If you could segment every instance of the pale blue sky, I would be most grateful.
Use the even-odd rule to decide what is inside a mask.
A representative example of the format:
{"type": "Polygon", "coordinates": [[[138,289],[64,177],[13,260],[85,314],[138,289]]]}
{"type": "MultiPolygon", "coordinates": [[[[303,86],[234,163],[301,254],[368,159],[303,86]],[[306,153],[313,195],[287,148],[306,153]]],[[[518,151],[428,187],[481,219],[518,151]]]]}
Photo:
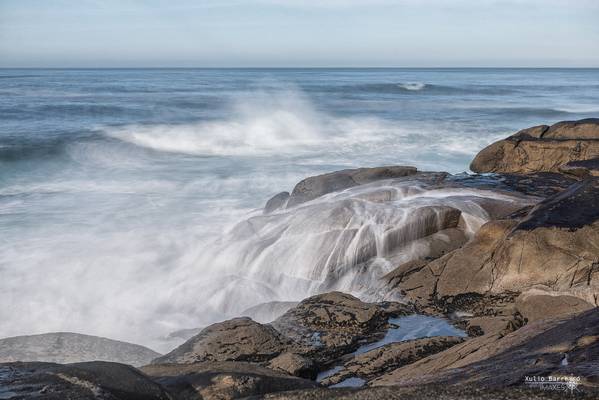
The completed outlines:
{"type": "Polygon", "coordinates": [[[294,66],[540,66],[599,66],[599,0],[337,0],[179,0],[71,0],[0,0],[0,67],[101,67],[170,66],[193,67],[294,66]]]}

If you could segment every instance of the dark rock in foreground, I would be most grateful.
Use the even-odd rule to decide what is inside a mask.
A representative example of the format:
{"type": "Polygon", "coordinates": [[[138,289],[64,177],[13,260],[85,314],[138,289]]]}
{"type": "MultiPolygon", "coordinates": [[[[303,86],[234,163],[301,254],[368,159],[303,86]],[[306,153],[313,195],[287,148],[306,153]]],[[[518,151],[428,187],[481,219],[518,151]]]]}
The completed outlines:
{"type": "Polygon", "coordinates": [[[173,400],[161,386],[150,379],[138,370],[130,366],[116,363],[102,362],[89,362],[63,365],[50,363],[32,362],[25,363],[18,362],[0,364],[0,398],[15,400],[35,399],[54,400],[95,400],[99,399],[116,400],[173,400]]]}
{"type": "MultiPolygon", "coordinates": [[[[475,385],[462,385],[458,386],[444,385],[426,385],[414,387],[378,387],[359,389],[313,389],[269,394],[259,398],[266,400],[543,400],[548,399],[563,400],[566,396],[563,390],[549,391],[527,388],[522,386],[497,389],[482,388],[475,385]]],[[[587,400],[596,400],[597,392],[577,391],[571,398],[587,400]]]]}
{"type": "Polygon", "coordinates": [[[526,376],[576,376],[581,378],[580,385],[588,390],[599,391],[599,308],[594,308],[575,316],[565,319],[549,319],[531,323],[505,336],[493,334],[472,339],[442,352],[396,370],[375,380],[374,385],[393,385],[462,384],[475,384],[480,387],[504,388],[514,385],[524,385],[526,376]]]}
{"type": "Polygon", "coordinates": [[[58,333],[48,333],[36,335],[22,336],[0,339],[0,362],[25,361],[38,361],[58,363],[69,363],[91,361],[109,361],[127,364],[135,366],[145,365],[160,354],[143,346],[99,337],[74,333],[60,332],[58,333]]]}
{"type": "Polygon", "coordinates": [[[241,362],[206,362],[200,363],[180,365],[174,364],[159,364],[143,367],[142,371],[164,387],[177,399],[229,400],[289,390],[315,388],[319,385],[310,380],[302,379],[253,364],[241,362]]]}

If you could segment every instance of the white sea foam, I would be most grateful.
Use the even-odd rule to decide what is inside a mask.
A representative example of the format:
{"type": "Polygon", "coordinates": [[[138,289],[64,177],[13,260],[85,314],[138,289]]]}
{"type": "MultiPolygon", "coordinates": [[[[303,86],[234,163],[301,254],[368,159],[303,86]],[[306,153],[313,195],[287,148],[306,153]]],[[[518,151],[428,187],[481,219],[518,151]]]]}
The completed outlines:
{"type": "Polygon", "coordinates": [[[417,82],[409,82],[407,83],[402,83],[398,84],[398,86],[404,89],[412,91],[419,91],[423,89],[427,86],[425,83],[417,82]]]}

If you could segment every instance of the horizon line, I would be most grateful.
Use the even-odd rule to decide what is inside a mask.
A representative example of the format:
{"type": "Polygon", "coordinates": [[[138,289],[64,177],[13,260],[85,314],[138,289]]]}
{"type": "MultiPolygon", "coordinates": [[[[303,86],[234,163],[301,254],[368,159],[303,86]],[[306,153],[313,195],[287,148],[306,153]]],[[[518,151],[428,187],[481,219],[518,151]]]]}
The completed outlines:
{"type": "Polygon", "coordinates": [[[236,67],[230,66],[213,66],[209,67],[195,66],[99,66],[95,67],[73,66],[54,66],[50,67],[36,66],[0,66],[0,70],[11,69],[73,69],[87,69],[91,70],[104,69],[599,69],[599,66],[415,66],[411,67],[403,66],[240,66],[236,67]]]}

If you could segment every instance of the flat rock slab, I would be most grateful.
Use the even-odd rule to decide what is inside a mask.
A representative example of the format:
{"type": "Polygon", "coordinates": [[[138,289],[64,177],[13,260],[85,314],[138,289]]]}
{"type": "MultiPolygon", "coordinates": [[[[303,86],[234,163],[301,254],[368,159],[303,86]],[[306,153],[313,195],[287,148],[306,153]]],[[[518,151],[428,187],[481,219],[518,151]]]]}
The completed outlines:
{"type": "Polygon", "coordinates": [[[314,381],[299,378],[254,364],[242,362],[204,362],[200,363],[179,365],[175,364],[153,364],[142,368],[142,371],[164,387],[177,399],[227,400],[247,397],[282,391],[313,388],[319,387],[314,381]]]}
{"type": "Polygon", "coordinates": [[[350,377],[358,377],[366,380],[370,380],[387,372],[412,363],[428,356],[442,351],[464,341],[464,337],[444,336],[430,337],[393,343],[374,349],[362,354],[358,354],[348,362],[344,364],[343,369],[331,376],[324,379],[321,383],[326,386],[338,383],[350,377]]]}

